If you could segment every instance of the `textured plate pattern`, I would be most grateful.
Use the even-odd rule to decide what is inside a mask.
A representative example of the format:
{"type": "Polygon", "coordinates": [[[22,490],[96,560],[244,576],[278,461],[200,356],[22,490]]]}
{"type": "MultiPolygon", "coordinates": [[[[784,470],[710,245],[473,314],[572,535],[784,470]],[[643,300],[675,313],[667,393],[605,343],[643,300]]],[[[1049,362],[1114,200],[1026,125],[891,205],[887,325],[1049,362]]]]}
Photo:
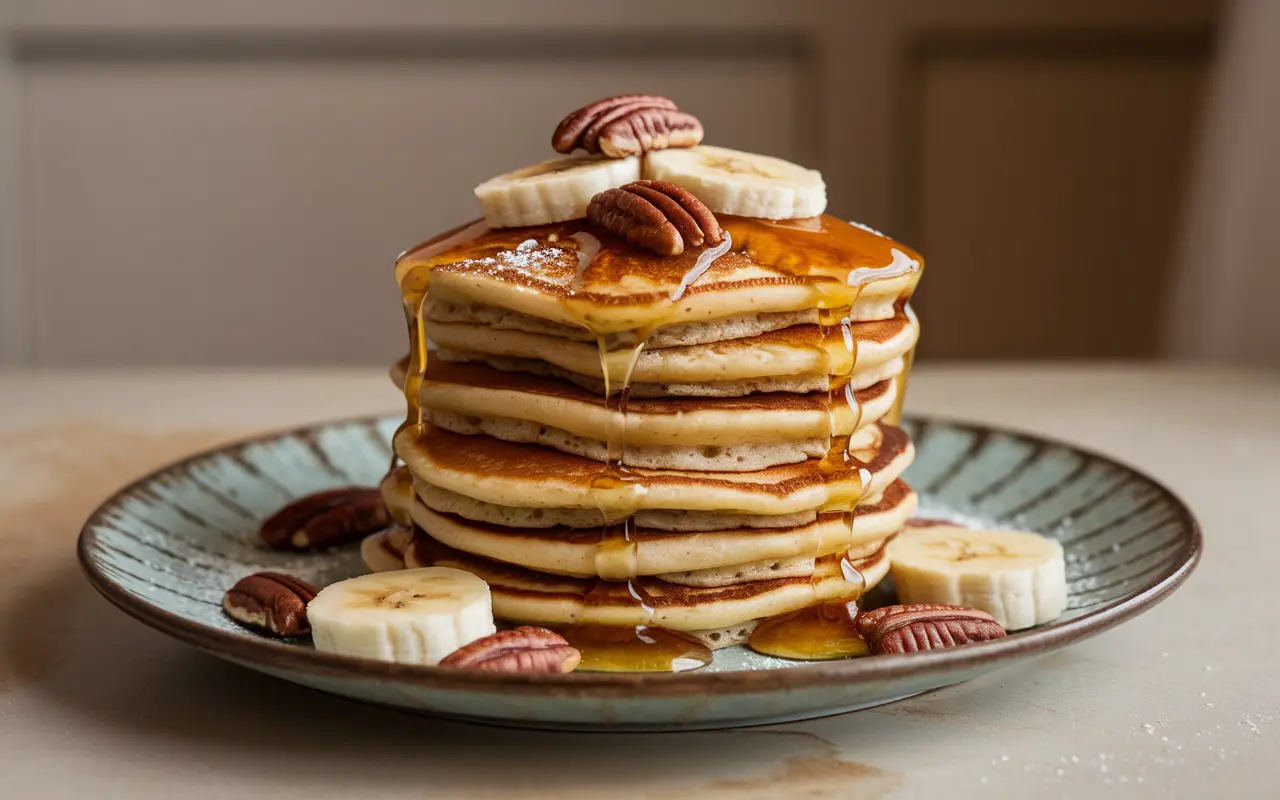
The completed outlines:
{"type": "Polygon", "coordinates": [[[1066,551],[1070,618],[1116,600],[1170,573],[1186,556],[1190,516],[1184,506],[1163,487],[1131,469],[1067,446],[991,430],[925,421],[906,424],[921,454],[906,477],[919,489],[922,501],[919,517],[947,517],[979,527],[1006,527],[1036,531],[1059,539],[1066,551]]]}
{"type": "Polygon", "coordinates": [[[1056,622],[991,643],[942,652],[810,665],[763,657],[739,647],[719,652],[714,667],[680,676],[576,674],[567,676],[503,676],[383,664],[317,653],[306,643],[280,643],[243,630],[221,613],[221,594],[241,576],[264,569],[290,572],[322,585],[364,571],[355,547],[318,555],[276,554],[257,545],[258,522],[292,499],[325,488],[377,482],[387,467],[396,418],[337,422],[231,445],[167,467],[127,487],[102,506],[88,522],[80,539],[80,558],[92,582],[112,602],[143,621],[217,655],[315,688],[408,709],[518,725],[660,729],[718,727],[805,718],[873,705],[951,683],[1051,650],[1109,627],[1151,605],[1183,580],[1198,559],[1201,538],[1191,514],[1175,496],[1144,475],[1099,455],[1027,435],[938,420],[910,420],[905,424],[917,445],[917,460],[906,476],[921,493],[921,516],[946,518],[972,525],[1034,530],[1059,538],[1067,551],[1070,610],[1056,622]]]}

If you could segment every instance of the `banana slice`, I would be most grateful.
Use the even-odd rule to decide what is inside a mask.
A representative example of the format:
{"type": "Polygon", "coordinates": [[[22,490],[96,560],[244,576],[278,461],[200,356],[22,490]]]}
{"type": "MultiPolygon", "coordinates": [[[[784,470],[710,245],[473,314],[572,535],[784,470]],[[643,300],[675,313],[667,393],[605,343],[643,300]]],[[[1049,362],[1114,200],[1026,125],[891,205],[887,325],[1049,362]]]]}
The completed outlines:
{"type": "Polygon", "coordinates": [[[638,157],[616,159],[584,156],[570,156],[550,160],[493,178],[476,187],[474,191],[482,206],[487,224],[494,227],[520,227],[546,224],[585,217],[587,207],[592,197],[603,190],[614,188],[639,179],[640,163],[638,157]]]}
{"type": "Polygon", "coordinates": [[[1052,539],[1030,532],[978,530],[943,524],[906,528],[888,547],[891,571],[900,602],[948,604],[974,608],[989,612],[1007,631],[1027,628],[1056,619],[1066,608],[1067,596],[1063,547],[1052,539]]]}
{"type": "Polygon", "coordinates": [[[827,201],[824,182],[820,173],[777,158],[712,146],[698,146],[690,148],[654,151],[645,155],[644,178],[669,181],[687,189],[706,204],[713,212],[757,218],[787,219],[817,216],[825,210],[827,201]]]}
{"type": "Polygon", "coordinates": [[[411,527],[396,525],[374,533],[362,539],[360,551],[362,559],[367,567],[374,572],[382,572],[405,569],[404,554],[412,543],[414,533],[411,527]]]}
{"type": "Polygon", "coordinates": [[[411,664],[434,665],[460,647],[495,632],[489,588],[483,580],[470,573],[453,568],[433,567],[418,569],[376,573],[335,583],[320,591],[307,607],[314,645],[318,650],[365,658],[411,664]]]}

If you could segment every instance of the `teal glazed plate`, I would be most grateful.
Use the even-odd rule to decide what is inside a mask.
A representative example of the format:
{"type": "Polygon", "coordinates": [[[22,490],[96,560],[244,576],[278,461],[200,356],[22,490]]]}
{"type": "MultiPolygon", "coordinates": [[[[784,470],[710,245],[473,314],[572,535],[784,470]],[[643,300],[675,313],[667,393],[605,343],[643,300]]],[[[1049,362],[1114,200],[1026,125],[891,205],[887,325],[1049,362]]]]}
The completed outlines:
{"type": "Polygon", "coordinates": [[[1155,480],[1104,456],[1023,433],[937,419],[915,418],[904,421],[918,454],[906,477],[922,496],[919,515],[977,526],[1034,530],[1060,539],[1066,550],[1070,608],[1060,620],[995,641],[932,652],[814,663],[787,662],[738,647],[718,651],[713,666],[683,674],[622,674],[516,675],[391,664],[318,652],[305,640],[290,644],[254,634],[223,615],[222,594],[241,577],[260,570],[286,571],[322,585],[365,572],[356,546],[320,554],[284,554],[265,550],[256,539],[259,522],[292,499],[326,488],[379,482],[390,460],[389,440],[400,419],[385,417],[338,421],[238,442],[167,466],[123,489],[92,514],[79,539],[79,557],[91,583],[112,603],[143,622],[220,658],[315,689],[404,710],[495,724],[552,729],[649,730],[707,729],[801,720],[879,705],[1027,661],[1120,624],[1155,604],[1182,583],[1200,558],[1202,536],[1188,507],[1155,480]]]}

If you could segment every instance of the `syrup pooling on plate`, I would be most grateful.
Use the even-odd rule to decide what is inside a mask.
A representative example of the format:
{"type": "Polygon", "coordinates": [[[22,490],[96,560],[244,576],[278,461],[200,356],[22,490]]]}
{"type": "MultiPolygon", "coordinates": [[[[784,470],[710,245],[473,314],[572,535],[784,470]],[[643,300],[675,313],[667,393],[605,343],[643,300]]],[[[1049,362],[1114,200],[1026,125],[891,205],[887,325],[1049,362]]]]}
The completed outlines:
{"type": "MultiPolygon", "coordinates": [[[[637,580],[637,561],[631,521],[647,487],[626,468],[627,408],[633,369],[653,331],[677,321],[716,318],[695,315],[696,295],[710,284],[748,289],[765,285],[798,287],[789,310],[819,309],[820,346],[830,377],[826,403],[830,447],[817,466],[835,484],[848,485],[832,496],[823,510],[837,510],[849,526],[871,474],[849,448],[849,436],[838,432],[841,404],[852,412],[852,430],[857,430],[862,414],[849,378],[857,364],[857,343],[850,328],[856,318],[854,307],[865,288],[879,281],[899,281],[897,311],[914,288],[921,262],[902,245],[826,215],[810,219],[777,221],[722,216],[725,239],[719,246],[689,248],[679,256],[660,256],[633,247],[582,220],[528,228],[490,229],[480,222],[462,226],[407,252],[397,261],[397,277],[404,298],[411,343],[405,390],[409,425],[423,425],[419,397],[428,357],[423,320],[428,283],[433,271],[449,272],[452,290],[467,300],[485,302],[483,287],[499,286],[557,298],[546,317],[586,329],[596,338],[607,404],[615,413],[600,474],[592,482],[593,495],[602,516],[595,582],[578,623],[564,633],[584,654],[583,668],[636,671],[689,669],[711,662],[711,651],[691,636],[645,624],[620,629],[607,624],[609,606],[621,603],[640,609],[650,623],[654,611],[637,580]]],[[[794,629],[796,637],[808,642],[833,640],[813,633],[814,622],[839,618],[818,605],[795,617],[795,625],[761,625],[766,631],[794,629]]],[[[841,565],[850,584],[843,600],[856,600],[862,590],[862,577],[845,558],[841,565]]],[[[857,647],[839,643],[815,649],[829,653],[857,647]]]]}
{"type": "Polygon", "coordinates": [[[561,632],[567,642],[583,654],[578,669],[586,671],[617,672],[684,672],[705,666],[712,661],[712,652],[695,637],[675,631],[643,625],[633,626],[617,626],[581,623],[561,632]]]}
{"type": "Polygon", "coordinates": [[[752,649],[767,655],[799,660],[830,660],[869,655],[869,646],[856,630],[857,598],[821,602],[796,611],[774,617],[761,623],[751,635],[750,644],[752,649]]]}
{"type": "Polygon", "coordinates": [[[749,645],[752,649],[763,654],[798,660],[831,660],[863,656],[870,653],[867,643],[857,630],[855,623],[859,604],[867,582],[861,573],[845,555],[840,558],[839,566],[843,577],[848,586],[846,597],[818,602],[802,609],[765,620],[751,634],[749,645]]]}

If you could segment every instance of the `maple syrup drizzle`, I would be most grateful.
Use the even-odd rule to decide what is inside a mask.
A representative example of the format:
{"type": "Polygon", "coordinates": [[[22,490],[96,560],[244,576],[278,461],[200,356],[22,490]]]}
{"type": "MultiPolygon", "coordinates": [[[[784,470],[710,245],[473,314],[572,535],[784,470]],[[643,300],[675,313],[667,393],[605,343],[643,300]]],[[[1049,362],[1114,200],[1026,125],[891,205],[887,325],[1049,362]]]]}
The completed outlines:
{"type": "MultiPolygon", "coordinates": [[[[857,364],[857,343],[850,328],[851,310],[866,285],[918,272],[922,264],[890,240],[866,229],[824,216],[810,219],[777,221],[724,217],[725,241],[719,246],[688,252],[681,258],[647,256],[609,237],[597,237],[582,220],[530,229],[489,230],[482,221],[458,227],[403,254],[396,264],[411,342],[409,364],[404,384],[408,415],[402,428],[424,424],[419,398],[428,358],[423,313],[431,269],[440,265],[487,259],[521,247],[531,238],[548,244],[574,241],[576,266],[564,309],[597,338],[607,403],[616,395],[616,427],[610,432],[606,462],[592,486],[602,517],[595,586],[588,592],[581,617],[562,633],[584,654],[581,669],[613,671],[684,671],[711,663],[711,650],[693,636],[653,626],[654,608],[639,582],[631,518],[640,505],[646,486],[625,465],[627,403],[632,373],[650,334],[674,317],[678,300],[726,253],[742,253],[761,266],[810,280],[820,318],[821,344],[831,375],[826,401],[830,435],[828,451],[818,466],[841,488],[830,497],[825,510],[839,510],[852,531],[854,512],[871,476],[849,450],[850,435],[840,433],[838,406],[844,402],[852,413],[851,432],[859,429],[862,411],[849,380],[857,364]],[[622,329],[609,329],[612,324],[592,317],[589,304],[574,303],[574,293],[586,289],[593,268],[615,281],[628,270],[669,277],[673,286],[662,305],[637,311],[622,329]],[[638,608],[646,623],[626,626],[609,622],[617,611],[638,608]],[[613,366],[619,353],[625,368],[615,391],[613,366]]],[[[845,582],[838,597],[762,622],[751,637],[751,647],[780,657],[810,659],[843,658],[866,652],[851,623],[865,580],[844,555],[838,562],[845,582]]],[[[905,391],[905,370],[899,381],[893,417],[895,422],[905,391]]],[[[817,597],[819,545],[815,544],[812,586],[817,597]]],[[[898,302],[903,306],[915,283],[909,282],[898,302]]]]}
{"type": "MultiPolygon", "coordinates": [[[[402,388],[406,403],[406,420],[398,426],[395,435],[412,428],[415,435],[420,432],[423,420],[419,397],[425,373],[428,356],[422,309],[426,300],[430,271],[426,268],[417,268],[407,273],[400,282],[403,308],[409,339],[409,354],[402,388]]],[[[395,471],[401,461],[393,448],[388,469],[389,475],[395,471]]]]}
{"type": "MultiPolygon", "coordinates": [[[[612,406],[615,393],[609,358],[613,343],[621,342],[626,360],[626,372],[616,392],[615,425],[610,431],[605,468],[592,484],[603,519],[596,566],[600,579],[584,599],[584,610],[576,625],[564,632],[567,640],[584,654],[579,669],[589,671],[645,671],[678,672],[700,668],[712,662],[712,651],[694,636],[652,625],[655,609],[637,581],[638,555],[633,535],[634,516],[646,487],[633,478],[625,465],[627,410],[633,372],[649,337],[661,324],[625,336],[596,335],[601,366],[604,375],[606,402],[612,406]],[[646,622],[632,626],[610,626],[599,621],[619,599],[642,612],[646,622]],[[625,583],[626,594],[621,596],[613,582],[625,583]],[[609,525],[611,519],[624,515],[622,525],[609,525]],[[619,504],[618,489],[628,489],[619,504]]],[[[674,304],[711,265],[733,245],[728,235],[720,245],[704,250],[669,297],[674,304]]],[[[579,281],[584,269],[580,252],[579,281]]]]}
{"type": "MultiPolygon", "coordinates": [[[[833,491],[826,504],[826,510],[839,512],[852,539],[856,508],[868,486],[871,474],[850,450],[850,440],[861,426],[862,409],[850,382],[858,361],[858,346],[851,327],[852,306],[865,283],[848,283],[854,294],[848,308],[820,308],[819,313],[821,343],[828,365],[829,385],[826,401],[829,429],[828,450],[818,466],[830,478],[833,491]],[[844,403],[851,412],[850,433],[841,433],[838,409],[844,403]],[[857,477],[851,485],[848,480],[851,473],[857,477]]],[[[862,655],[868,651],[853,625],[857,602],[866,584],[863,576],[842,553],[839,564],[844,585],[838,588],[836,600],[817,600],[807,607],[763,621],[751,634],[748,645],[757,652],[777,657],[808,660],[827,660],[862,655]]],[[[819,597],[825,577],[820,570],[821,547],[815,543],[811,589],[815,598],[819,597]]]]}
{"type": "Polygon", "coordinates": [[[679,285],[670,295],[670,301],[675,302],[680,300],[688,290],[690,286],[706,273],[716,259],[728,252],[733,246],[732,235],[728,232],[724,232],[723,239],[719,245],[705,249],[698,257],[693,267],[682,278],[679,285]]]}
{"type": "Polygon", "coordinates": [[[584,273],[594,260],[601,247],[601,242],[597,237],[586,231],[579,231],[568,237],[578,242],[577,257],[577,269],[573,284],[575,287],[580,286],[584,273]]]}
{"type": "Polygon", "coordinates": [[[653,625],[655,608],[638,581],[638,550],[633,534],[634,516],[647,492],[647,485],[626,467],[627,409],[634,369],[656,325],[648,329],[614,334],[596,334],[597,344],[607,406],[613,411],[605,462],[590,486],[602,518],[596,557],[596,582],[583,599],[583,610],[574,624],[561,633],[582,655],[579,671],[661,672],[687,671],[708,665],[713,659],[710,648],[692,636],[653,625]],[[622,608],[640,612],[643,622],[625,627],[608,622],[622,608]],[[624,369],[620,382],[613,373],[614,353],[622,353],[624,369]],[[610,524],[621,517],[621,524],[610,524]]]}

